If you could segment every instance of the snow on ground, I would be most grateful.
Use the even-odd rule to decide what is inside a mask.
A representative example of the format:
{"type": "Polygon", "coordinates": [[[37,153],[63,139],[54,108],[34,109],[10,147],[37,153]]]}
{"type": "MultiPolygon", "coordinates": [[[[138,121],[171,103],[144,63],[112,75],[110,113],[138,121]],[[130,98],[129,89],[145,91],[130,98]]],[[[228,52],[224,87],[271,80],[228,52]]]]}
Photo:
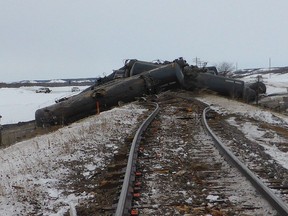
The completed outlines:
{"type": "Polygon", "coordinates": [[[273,112],[269,110],[265,110],[257,107],[253,105],[251,105],[233,100],[228,98],[216,96],[217,95],[208,95],[208,94],[198,99],[206,103],[211,106],[211,108],[219,113],[221,113],[225,114],[225,113],[241,115],[250,118],[272,124],[279,125],[279,124],[284,125],[288,125],[288,117],[279,113],[273,112]]]}
{"type": "MultiPolygon", "coordinates": [[[[284,115],[274,112],[255,107],[255,106],[242,103],[222,97],[220,97],[213,95],[207,95],[200,100],[207,103],[215,110],[220,113],[236,114],[245,117],[268,123],[274,125],[279,125],[285,128],[288,128],[288,117],[284,115]]],[[[268,154],[284,167],[288,169],[288,154],[280,150],[272,143],[287,143],[288,141],[274,133],[274,137],[265,138],[264,135],[270,131],[262,131],[257,125],[250,122],[242,123],[237,123],[233,118],[228,120],[229,124],[236,126],[251,140],[256,142],[263,146],[268,154]]],[[[288,93],[288,73],[280,74],[269,73],[261,75],[262,79],[266,86],[267,90],[267,95],[271,94],[280,93],[288,93]]],[[[257,75],[254,74],[240,79],[246,82],[253,82],[257,81],[257,75]]]]}
{"type": "MultiPolygon", "coordinates": [[[[36,90],[41,86],[35,86],[31,87],[9,88],[0,88],[0,114],[2,117],[0,124],[9,124],[33,120],[35,119],[35,111],[40,108],[46,107],[55,103],[55,100],[59,99],[63,97],[68,97],[74,94],[78,94],[80,92],[71,92],[71,88],[74,86],[58,87],[48,87],[53,91],[50,93],[36,93],[36,90]]],[[[85,90],[88,86],[79,86],[80,90],[85,90]]]]}
{"type": "MultiPolygon", "coordinates": [[[[64,97],[68,97],[74,94],[78,94],[79,92],[72,93],[70,89],[74,86],[58,87],[49,87],[53,91],[49,94],[39,93],[35,93],[36,90],[42,86],[34,86],[32,87],[10,88],[0,88],[0,114],[2,117],[1,124],[8,124],[17,123],[23,121],[29,121],[35,119],[35,111],[40,108],[54,104],[56,100],[64,97]]],[[[288,74],[263,74],[262,76],[267,88],[267,94],[280,93],[287,92],[288,82],[288,74]]],[[[255,81],[257,76],[252,75],[244,78],[241,80],[248,82],[255,81]]],[[[81,86],[80,89],[83,90],[89,86],[81,86]]]]}
{"type": "MultiPolygon", "coordinates": [[[[279,113],[274,112],[262,109],[252,105],[247,104],[226,98],[213,95],[206,95],[198,99],[210,105],[212,109],[219,113],[224,114],[235,114],[242,117],[249,119],[253,119],[257,121],[264,122],[269,124],[281,126],[287,129],[288,123],[288,117],[279,113]]],[[[288,169],[288,153],[282,151],[275,145],[272,143],[287,143],[288,141],[282,137],[272,132],[274,137],[265,138],[265,134],[269,132],[268,130],[264,131],[259,128],[256,123],[251,123],[250,121],[244,122],[239,123],[234,120],[234,118],[229,118],[228,123],[235,126],[246,135],[247,138],[258,143],[264,147],[267,154],[268,154],[275,160],[284,167],[288,169]]]]}
{"type": "Polygon", "coordinates": [[[55,132],[18,143],[10,147],[0,150],[0,174],[1,178],[0,187],[0,216],[29,215],[34,215],[35,211],[39,215],[54,215],[52,216],[63,215],[72,206],[93,195],[84,192],[80,194],[75,192],[68,187],[69,183],[69,176],[75,172],[75,168],[79,167],[82,174],[83,178],[89,178],[94,174],[96,169],[103,167],[112,158],[113,152],[117,151],[118,146],[137,124],[137,119],[145,110],[133,104],[129,104],[122,107],[113,109],[88,118],[82,121],[63,128],[55,132]],[[61,183],[67,185],[67,188],[60,187],[61,183]]]}
{"type": "MultiPolygon", "coordinates": [[[[270,73],[261,75],[262,77],[262,79],[266,86],[267,90],[267,94],[282,93],[287,93],[288,83],[288,74],[279,74],[270,73]]],[[[242,80],[246,82],[250,82],[257,81],[257,75],[249,75],[251,76],[247,76],[241,79],[242,80]]]]}
{"type": "Polygon", "coordinates": [[[273,143],[287,143],[287,140],[277,134],[271,133],[270,134],[269,139],[264,136],[269,132],[268,130],[262,131],[264,130],[259,130],[258,126],[250,122],[246,122],[239,124],[234,118],[230,118],[228,121],[230,124],[235,126],[243,132],[247,138],[258,143],[264,147],[265,148],[265,152],[271,156],[275,160],[285,168],[288,169],[288,152],[284,152],[278,149],[278,147],[273,143]]]}
{"type": "MultiPolygon", "coordinates": [[[[84,178],[88,178],[93,174],[94,170],[103,167],[114,151],[117,151],[117,143],[127,134],[133,130],[138,116],[146,111],[136,106],[132,104],[101,113],[97,116],[93,116],[82,121],[61,129],[56,132],[18,143],[8,148],[0,149],[0,174],[1,178],[0,187],[0,215],[6,216],[34,214],[36,205],[40,209],[36,210],[46,215],[62,215],[68,209],[84,199],[92,195],[87,193],[79,194],[64,190],[59,187],[63,181],[72,171],[70,166],[75,161],[84,161],[82,166],[84,178]]],[[[34,92],[40,87],[0,88],[0,113],[2,117],[1,124],[7,124],[25,121],[34,120],[35,110],[55,103],[55,100],[72,94],[71,90],[72,86],[49,88],[53,91],[48,94],[34,92]]],[[[279,125],[287,125],[288,118],[280,114],[258,109],[253,106],[213,95],[207,95],[198,99],[212,105],[212,108],[223,113],[233,113],[269,123],[279,125]]],[[[267,93],[285,92],[288,85],[287,75],[264,75],[264,81],[267,86],[267,93]]],[[[256,140],[263,139],[263,134],[257,130],[257,125],[246,124],[242,127],[230,118],[230,124],[237,126],[252,139],[256,140]]],[[[272,145],[266,147],[268,153],[279,161],[283,166],[288,167],[287,155],[280,155],[279,150],[272,145]]],[[[81,87],[82,91],[87,87],[81,87]]]]}

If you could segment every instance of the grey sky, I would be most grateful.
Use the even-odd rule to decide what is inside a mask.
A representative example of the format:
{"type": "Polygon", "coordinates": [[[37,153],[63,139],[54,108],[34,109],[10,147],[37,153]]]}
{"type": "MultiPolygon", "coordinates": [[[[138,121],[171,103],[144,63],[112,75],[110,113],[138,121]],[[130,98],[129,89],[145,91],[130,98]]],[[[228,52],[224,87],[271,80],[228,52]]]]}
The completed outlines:
{"type": "Polygon", "coordinates": [[[288,29],[286,25],[288,18],[288,0],[149,0],[101,0],[0,0],[0,81],[16,81],[30,79],[47,79],[96,77],[111,73],[113,69],[121,68],[124,59],[134,58],[150,61],[157,59],[164,60],[173,60],[179,57],[183,57],[192,65],[193,59],[197,57],[211,65],[225,61],[237,64],[239,68],[269,67],[269,58],[271,58],[272,66],[288,66],[288,29]]]}

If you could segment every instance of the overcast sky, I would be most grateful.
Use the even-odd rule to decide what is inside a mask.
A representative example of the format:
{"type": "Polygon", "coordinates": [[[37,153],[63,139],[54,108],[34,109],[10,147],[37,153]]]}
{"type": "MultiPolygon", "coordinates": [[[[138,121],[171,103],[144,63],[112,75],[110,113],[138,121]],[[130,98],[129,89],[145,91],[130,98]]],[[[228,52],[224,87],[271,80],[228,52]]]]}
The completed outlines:
{"type": "Polygon", "coordinates": [[[96,77],[110,74],[113,69],[117,69],[123,66],[123,60],[133,58],[146,61],[161,60],[173,60],[179,57],[184,57],[191,65],[196,57],[213,65],[223,62],[231,62],[240,69],[247,68],[268,67],[270,57],[272,66],[288,66],[288,30],[287,26],[288,14],[288,0],[156,0],[103,0],[0,0],[0,82],[39,79],[79,78],[96,77]]]}

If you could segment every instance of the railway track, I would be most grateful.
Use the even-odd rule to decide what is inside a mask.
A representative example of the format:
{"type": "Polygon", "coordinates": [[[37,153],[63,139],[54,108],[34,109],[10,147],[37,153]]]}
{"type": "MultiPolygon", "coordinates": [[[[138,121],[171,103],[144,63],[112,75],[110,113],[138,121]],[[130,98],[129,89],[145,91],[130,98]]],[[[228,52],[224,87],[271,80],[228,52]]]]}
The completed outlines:
{"type": "MultiPolygon", "coordinates": [[[[244,134],[233,125],[226,123],[237,117],[231,116],[226,118],[226,121],[220,121],[214,117],[209,120],[209,125],[218,138],[220,142],[224,142],[227,149],[236,156],[241,162],[245,166],[258,177],[270,191],[273,191],[273,194],[276,194],[276,199],[283,200],[285,207],[287,212],[288,193],[287,178],[288,174],[287,170],[268,154],[265,151],[265,147],[259,143],[264,142],[261,139],[255,142],[242,135],[244,134]],[[235,138],[231,139],[232,135],[235,138]]],[[[252,125],[257,123],[258,127],[257,130],[265,132],[264,138],[267,134],[271,134],[271,141],[264,141],[269,145],[270,142],[277,147],[279,152],[285,154],[287,146],[282,141],[278,143],[272,138],[275,136],[285,137],[286,129],[278,125],[278,126],[269,125],[262,122],[256,122],[248,118],[242,117],[241,121],[239,121],[239,124],[248,123],[252,125]]],[[[218,114],[212,111],[210,115],[216,115],[218,114]]],[[[280,215],[288,215],[286,211],[280,215]]]]}
{"type": "MultiPolygon", "coordinates": [[[[257,190],[275,209],[279,214],[280,215],[288,215],[288,208],[287,204],[282,201],[280,197],[276,196],[274,192],[260,179],[257,177],[256,173],[251,172],[249,168],[243,163],[227,148],[215,134],[208,125],[205,117],[204,119],[203,117],[203,122],[205,126],[209,133],[213,138],[217,147],[222,153],[228,161],[229,160],[236,167],[237,167],[240,172],[246,177],[257,190]]],[[[207,116],[207,112],[209,112],[210,108],[205,108],[203,112],[203,115],[207,116]]],[[[286,189],[286,188],[279,186],[278,189],[286,189]]],[[[274,189],[278,187],[273,186],[274,189]]]]}
{"type": "MultiPolygon", "coordinates": [[[[206,106],[198,101],[191,99],[191,95],[177,95],[173,93],[166,93],[157,98],[158,107],[153,108],[153,113],[143,123],[136,133],[135,138],[130,137],[115,156],[113,164],[110,165],[99,186],[100,188],[97,207],[93,209],[92,215],[198,215],[241,215],[246,216],[251,215],[278,215],[287,215],[287,206],[268,189],[265,199],[259,195],[259,188],[255,189],[255,183],[251,184],[243,174],[230,163],[232,159],[223,157],[223,148],[220,153],[214,143],[216,138],[209,137],[201,120],[203,116],[207,116],[211,125],[217,129],[217,136],[223,135],[223,129],[220,124],[221,120],[215,113],[203,114],[206,106]],[[125,157],[129,151],[129,158],[125,157]]],[[[267,191],[266,185],[263,190],[267,191]]]]}

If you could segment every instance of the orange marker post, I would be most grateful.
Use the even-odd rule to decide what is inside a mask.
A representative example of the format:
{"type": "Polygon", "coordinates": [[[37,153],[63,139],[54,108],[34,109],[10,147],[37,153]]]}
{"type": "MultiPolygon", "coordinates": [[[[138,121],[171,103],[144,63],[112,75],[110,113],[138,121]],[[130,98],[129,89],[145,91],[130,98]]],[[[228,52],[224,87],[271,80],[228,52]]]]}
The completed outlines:
{"type": "Polygon", "coordinates": [[[131,212],[131,216],[138,216],[139,214],[138,210],[136,209],[132,209],[131,212]]]}
{"type": "Polygon", "coordinates": [[[99,101],[96,101],[96,110],[97,116],[100,112],[100,108],[99,101]]]}

